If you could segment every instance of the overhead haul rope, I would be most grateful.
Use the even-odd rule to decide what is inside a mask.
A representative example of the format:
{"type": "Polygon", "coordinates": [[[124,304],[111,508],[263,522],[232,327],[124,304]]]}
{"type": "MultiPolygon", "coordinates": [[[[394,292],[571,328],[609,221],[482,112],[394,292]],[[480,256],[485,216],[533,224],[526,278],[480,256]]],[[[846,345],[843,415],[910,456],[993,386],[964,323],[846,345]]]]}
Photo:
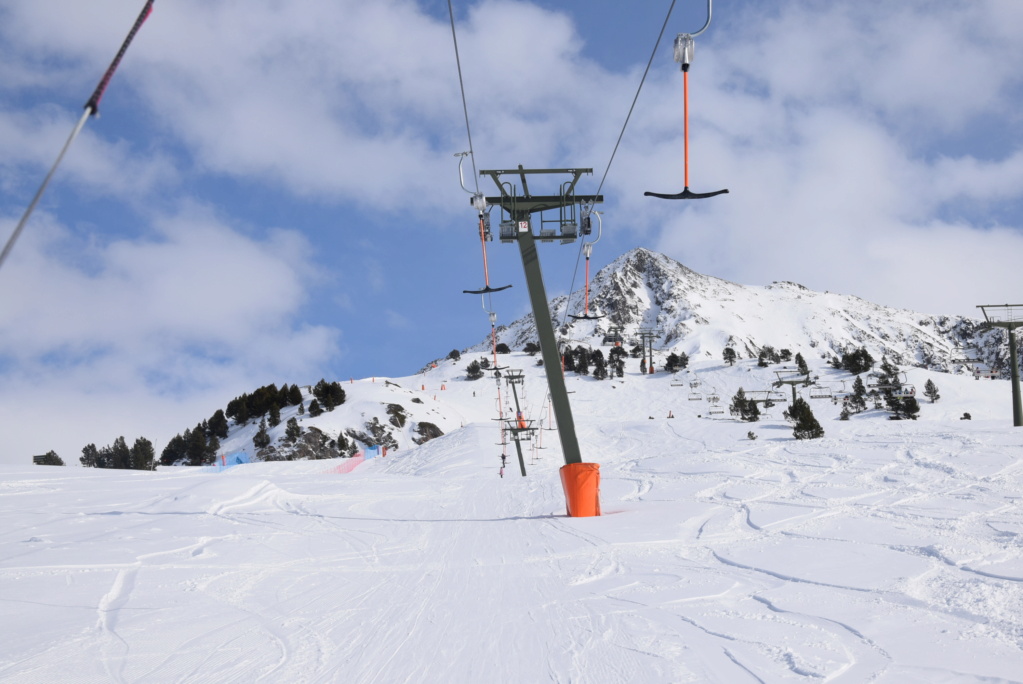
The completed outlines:
{"type": "Polygon", "coordinates": [[[471,129],[457,39],[457,35],[452,2],[448,0],[449,15],[458,76],[469,149],[454,156],[460,157],[459,166],[459,176],[462,189],[471,195],[471,204],[478,212],[478,227],[482,254],[484,277],[484,288],[477,290],[464,290],[463,293],[480,294],[482,307],[489,316],[491,327],[493,366],[497,388],[497,399],[502,451],[502,474],[507,455],[507,439],[505,431],[503,399],[501,393],[501,378],[497,361],[496,324],[496,313],[493,309],[492,293],[510,288],[511,285],[496,288],[490,287],[489,270],[486,243],[488,235],[487,224],[486,201],[479,188],[478,175],[471,135],[471,129]],[[465,186],[462,165],[466,156],[470,157],[473,173],[475,192],[471,191],[465,186]]]}
{"type": "Polygon", "coordinates": [[[463,290],[464,293],[484,295],[510,288],[511,285],[495,288],[490,287],[489,272],[486,245],[487,232],[486,227],[486,203],[484,197],[479,188],[478,177],[471,135],[471,131],[459,51],[452,2],[448,0],[449,15],[463,110],[469,146],[468,152],[462,152],[455,155],[461,158],[459,164],[459,174],[462,188],[472,196],[471,205],[478,211],[478,223],[482,252],[485,282],[484,288],[479,290],[463,290]],[[472,164],[475,193],[465,187],[462,171],[462,162],[465,156],[469,156],[472,164]]]}
{"type": "MultiPolygon", "coordinates": [[[[640,82],[609,160],[595,194],[599,194],[606,179],[629,122],[650,69],[671,16],[676,0],[672,0],[640,82]]],[[[579,263],[583,253],[583,245],[580,245],[568,295],[570,301],[576,278],[578,273],[579,263]]],[[[568,301],[567,301],[562,323],[562,327],[566,324],[568,313],[568,301]]]]}
{"type": "Polygon", "coordinates": [[[51,180],[58,167],[72,143],[83,128],[88,118],[97,114],[99,103],[120,62],[138,31],[151,12],[154,0],[147,1],[124,42],[96,88],[85,105],[85,111],[76,125],[57,158],[0,254],[0,268],[4,263],[51,180]]]}

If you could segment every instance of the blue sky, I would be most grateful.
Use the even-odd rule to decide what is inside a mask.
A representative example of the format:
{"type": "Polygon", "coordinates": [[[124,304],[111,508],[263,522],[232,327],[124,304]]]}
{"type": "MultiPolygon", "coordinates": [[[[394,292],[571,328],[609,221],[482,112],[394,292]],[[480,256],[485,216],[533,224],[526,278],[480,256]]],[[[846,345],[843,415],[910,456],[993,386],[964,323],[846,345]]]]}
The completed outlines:
{"type": "MultiPolygon", "coordinates": [[[[474,214],[458,184],[455,153],[467,149],[446,1],[158,0],[93,118],[78,139],[0,276],[0,406],[7,434],[0,460],[19,462],[51,448],[74,460],[83,444],[144,435],[158,443],[214,412],[236,394],[266,383],[413,373],[431,359],[481,340],[490,330],[479,301],[460,292],[483,284],[474,214]]],[[[732,194],[698,203],[660,202],[642,192],[681,190],[681,78],[670,54],[673,35],[702,26],[705,2],[679,2],[605,186],[605,235],[592,256],[597,269],[636,245],[661,251],[698,271],[749,285],[785,280],[930,313],[975,314],[975,304],[1023,297],[1023,143],[1020,132],[1023,92],[1023,5],[1012,0],[900,2],[717,1],[711,30],[698,38],[691,79],[691,183],[695,191],[729,187],[732,194]]],[[[589,166],[596,172],[579,189],[591,193],[602,175],[670,2],[453,2],[479,168],[589,166]]],[[[0,2],[0,235],[11,232],[143,3],[139,0],[0,2]]],[[[515,286],[494,300],[500,321],[508,323],[529,310],[515,246],[494,244],[490,250],[492,282],[515,286]]],[[[548,246],[541,253],[550,295],[568,291],[578,246],[548,246]]]]}

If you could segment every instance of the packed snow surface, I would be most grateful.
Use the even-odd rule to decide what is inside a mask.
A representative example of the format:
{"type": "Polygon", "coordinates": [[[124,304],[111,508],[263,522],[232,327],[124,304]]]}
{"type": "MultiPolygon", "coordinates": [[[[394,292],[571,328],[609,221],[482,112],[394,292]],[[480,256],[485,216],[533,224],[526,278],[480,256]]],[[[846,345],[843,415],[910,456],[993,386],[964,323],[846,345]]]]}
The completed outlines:
{"type": "MultiPolygon", "coordinates": [[[[574,414],[584,458],[602,466],[601,518],[567,518],[558,473],[562,458],[555,431],[542,432],[544,450],[525,449],[527,477],[520,477],[514,448],[501,478],[494,380],[464,381],[466,359],[400,380],[390,401],[416,396],[448,434],[417,447],[399,434],[400,449],[339,475],[336,461],[255,463],[217,472],[165,467],[154,473],[51,467],[7,467],[0,471],[0,598],[3,602],[0,680],[23,682],[767,682],[1023,682],[1023,429],[1011,428],[1008,383],[909,369],[909,382],[936,381],[943,395],[935,405],[923,399],[919,421],[890,421],[877,409],[839,422],[837,405],[824,398],[810,401],[827,434],[822,440],[795,441],[778,405],[760,423],[746,424],[708,410],[711,392],[726,405],[737,388],[761,390],[774,375],[746,360],[730,368],[711,358],[694,359],[692,373],[639,376],[634,358],[624,380],[600,381],[568,374],[574,414]]],[[[543,418],[544,381],[533,357],[514,353],[501,359],[526,370],[525,401],[531,419],[543,418]]],[[[382,391],[379,377],[345,384],[351,406],[382,391]]],[[[847,373],[819,370],[837,388],[847,373]]]]}

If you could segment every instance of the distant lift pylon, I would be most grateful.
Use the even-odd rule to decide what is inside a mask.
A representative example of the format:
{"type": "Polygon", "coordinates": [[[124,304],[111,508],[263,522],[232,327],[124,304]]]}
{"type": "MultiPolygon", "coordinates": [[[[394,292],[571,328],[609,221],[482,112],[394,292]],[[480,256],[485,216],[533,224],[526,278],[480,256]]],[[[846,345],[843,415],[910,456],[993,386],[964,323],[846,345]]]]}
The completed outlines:
{"type": "Polygon", "coordinates": [[[681,64],[681,69],[683,74],[684,108],[684,188],[682,192],[675,194],[644,192],[645,196],[676,200],[683,199],[702,199],[728,193],[729,189],[725,189],[704,193],[695,193],[689,190],[689,153],[688,76],[690,64],[694,54],[694,38],[702,33],[709,27],[712,15],[712,0],[708,0],[707,7],[707,20],[703,27],[697,32],[690,34],[678,34],[674,46],[674,57],[676,62],[681,64]]]}

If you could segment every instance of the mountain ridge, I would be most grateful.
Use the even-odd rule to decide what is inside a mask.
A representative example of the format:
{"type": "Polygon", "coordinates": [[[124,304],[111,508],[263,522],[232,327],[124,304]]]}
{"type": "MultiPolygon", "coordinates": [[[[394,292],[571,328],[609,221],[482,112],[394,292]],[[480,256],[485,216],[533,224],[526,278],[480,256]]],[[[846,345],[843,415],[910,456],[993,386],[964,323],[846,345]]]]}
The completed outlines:
{"type": "MultiPolygon", "coordinates": [[[[964,359],[968,354],[980,360],[980,366],[993,369],[999,377],[1009,377],[1007,337],[1003,331],[986,329],[982,321],[961,316],[933,315],[873,303],[858,296],[816,291],[791,281],[778,281],[762,286],[743,285],[695,271],[665,255],[640,247],[625,253],[600,270],[590,283],[590,313],[605,316],[598,320],[574,320],[565,314],[583,313],[583,289],[551,300],[552,320],[563,343],[598,345],[613,325],[619,327],[627,343],[636,344],[639,328],[656,328],[659,332],[654,341],[655,352],[684,352],[689,355],[719,356],[725,346],[732,346],[741,357],[754,359],[765,345],[810,354],[826,362],[862,346],[878,359],[887,356],[897,364],[953,373],[970,372],[964,359]]],[[[518,349],[537,338],[532,313],[498,329],[498,341],[518,349]]],[[[489,337],[465,351],[482,353],[491,347],[489,337]]]]}

